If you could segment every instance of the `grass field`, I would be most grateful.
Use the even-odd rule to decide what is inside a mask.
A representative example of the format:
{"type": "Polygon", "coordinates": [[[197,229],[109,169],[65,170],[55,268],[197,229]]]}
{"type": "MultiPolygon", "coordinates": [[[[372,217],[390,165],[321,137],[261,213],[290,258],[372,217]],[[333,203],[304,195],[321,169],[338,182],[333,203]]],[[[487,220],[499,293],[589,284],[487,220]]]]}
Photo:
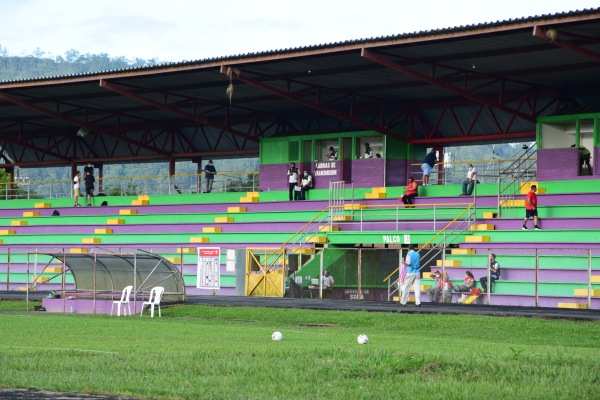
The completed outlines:
{"type": "Polygon", "coordinates": [[[120,317],[23,312],[24,303],[2,301],[0,307],[0,349],[0,387],[43,389],[57,391],[162,399],[382,399],[390,398],[451,399],[591,399],[600,397],[600,323],[529,318],[327,311],[182,305],[163,309],[163,318],[120,317]],[[359,345],[355,339],[360,332],[369,335],[369,345],[359,345]],[[284,338],[280,343],[270,340],[273,331],[282,331],[284,338]]]}

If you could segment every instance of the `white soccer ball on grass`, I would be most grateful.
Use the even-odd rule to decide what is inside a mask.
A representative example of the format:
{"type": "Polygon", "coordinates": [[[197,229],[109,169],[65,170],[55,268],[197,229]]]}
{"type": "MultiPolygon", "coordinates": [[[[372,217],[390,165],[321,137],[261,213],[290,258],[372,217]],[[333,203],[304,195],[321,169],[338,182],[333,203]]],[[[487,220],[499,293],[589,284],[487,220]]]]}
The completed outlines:
{"type": "Polygon", "coordinates": [[[357,342],[360,344],[367,344],[369,339],[368,340],[368,336],[364,334],[359,334],[357,338],[357,342]]]}
{"type": "Polygon", "coordinates": [[[281,332],[277,331],[272,334],[272,340],[277,341],[281,341],[283,338],[283,336],[281,332]]]}

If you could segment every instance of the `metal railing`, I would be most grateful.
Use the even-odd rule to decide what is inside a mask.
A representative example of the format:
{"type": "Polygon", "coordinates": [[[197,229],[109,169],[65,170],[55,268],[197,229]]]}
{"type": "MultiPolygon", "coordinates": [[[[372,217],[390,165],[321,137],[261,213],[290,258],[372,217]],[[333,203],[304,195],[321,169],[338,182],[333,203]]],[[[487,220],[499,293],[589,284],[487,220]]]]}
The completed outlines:
{"type": "Polygon", "coordinates": [[[498,216],[501,218],[513,218],[515,215],[515,196],[520,193],[521,188],[528,183],[535,179],[537,171],[536,168],[536,158],[532,157],[537,153],[535,149],[530,153],[531,148],[527,146],[523,155],[513,161],[499,172],[498,179],[498,216]]]}
{"type": "MultiPolygon", "coordinates": [[[[96,179],[95,188],[95,194],[101,193],[112,196],[171,194],[184,194],[203,193],[205,181],[202,174],[182,174],[176,175],[105,177],[96,179]]],[[[44,199],[73,197],[73,185],[71,179],[63,179],[61,180],[42,180],[38,181],[20,180],[13,182],[0,182],[0,199],[44,199]]],[[[246,192],[258,190],[259,173],[252,171],[247,172],[219,172],[213,183],[213,192],[246,192]]],[[[82,183],[82,193],[84,192],[82,183]]]]}

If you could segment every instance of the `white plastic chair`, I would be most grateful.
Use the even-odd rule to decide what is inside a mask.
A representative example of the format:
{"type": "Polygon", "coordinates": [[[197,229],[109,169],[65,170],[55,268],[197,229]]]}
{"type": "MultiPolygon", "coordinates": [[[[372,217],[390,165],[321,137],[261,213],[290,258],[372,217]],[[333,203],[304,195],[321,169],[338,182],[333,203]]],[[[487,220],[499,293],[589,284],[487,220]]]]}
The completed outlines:
{"type": "Polygon", "coordinates": [[[160,304],[162,296],[164,291],[164,287],[157,286],[151,289],[149,300],[142,303],[142,307],[140,317],[142,316],[144,308],[148,304],[150,307],[151,313],[151,317],[154,318],[154,307],[157,306],[158,310],[159,317],[161,317],[161,311],[160,304]]]}
{"type": "Polygon", "coordinates": [[[131,292],[134,286],[128,286],[123,289],[121,299],[113,301],[111,308],[111,317],[113,314],[114,305],[117,304],[117,316],[121,316],[120,315],[121,306],[123,306],[123,313],[125,317],[127,314],[127,309],[129,309],[129,314],[131,317],[130,298],[131,292]]]}

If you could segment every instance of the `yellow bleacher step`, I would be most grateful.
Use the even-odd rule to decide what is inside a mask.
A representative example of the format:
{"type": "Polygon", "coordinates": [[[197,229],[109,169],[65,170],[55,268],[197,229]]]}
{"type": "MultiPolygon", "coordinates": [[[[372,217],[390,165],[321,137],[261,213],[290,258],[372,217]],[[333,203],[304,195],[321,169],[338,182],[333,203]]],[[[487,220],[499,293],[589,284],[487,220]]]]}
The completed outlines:
{"type": "MultiPolygon", "coordinates": [[[[432,286],[430,285],[420,285],[421,291],[422,292],[426,291],[427,290],[432,288],[432,286]]],[[[411,286],[409,290],[412,291],[414,291],[414,286],[411,286]]]]}
{"type": "Polygon", "coordinates": [[[469,255],[476,254],[476,250],[475,249],[461,248],[454,248],[452,249],[451,250],[451,254],[454,255],[469,255]]]}
{"type": "Polygon", "coordinates": [[[594,275],[596,276],[591,276],[591,283],[600,283],[600,275],[594,275]]]}
{"type": "Polygon", "coordinates": [[[377,199],[386,198],[386,193],[374,192],[372,193],[366,193],[365,195],[365,199],[377,199]]]}
{"type": "Polygon", "coordinates": [[[131,209],[123,209],[119,210],[119,215],[137,215],[137,210],[131,209]]]}
{"type": "Polygon", "coordinates": [[[31,278],[31,282],[34,283],[43,283],[48,281],[49,279],[50,278],[39,276],[37,278],[33,277],[31,278]]]}
{"type": "Polygon", "coordinates": [[[365,204],[354,203],[352,204],[344,204],[344,210],[359,210],[364,209],[368,206],[365,204]]]}
{"type": "Polygon", "coordinates": [[[0,229],[0,235],[13,235],[15,234],[15,230],[9,229],[0,229]]]}
{"type": "MultiPolygon", "coordinates": [[[[587,297],[588,295],[588,290],[586,289],[575,289],[574,291],[574,295],[577,296],[583,296],[587,297]]],[[[593,289],[589,291],[591,297],[600,297],[600,290],[596,289],[593,289]]]]}
{"type": "Polygon", "coordinates": [[[39,208],[50,208],[52,204],[44,202],[42,203],[36,203],[34,204],[34,208],[38,209],[39,208]]]}
{"type": "Polygon", "coordinates": [[[172,263],[175,264],[180,264],[182,259],[181,257],[167,257],[166,259],[172,263]]]}
{"type": "Polygon", "coordinates": [[[205,237],[191,237],[190,239],[190,243],[207,243],[209,242],[209,238],[205,237]]]}
{"type": "Polygon", "coordinates": [[[27,212],[23,212],[23,217],[39,217],[40,215],[40,213],[36,211],[25,211],[27,212]]]}
{"type": "Polygon", "coordinates": [[[125,223],[124,219],[108,219],[106,223],[108,224],[106,225],[121,225],[125,223]]]}
{"type": "Polygon", "coordinates": [[[538,182],[527,182],[522,185],[520,189],[520,194],[526,194],[530,192],[532,184],[537,186],[536,193],[539,194],[546,194],[546,188],[540,188],[538,182]]]}
{"type": "Polygon", "coordinates": [[[13,220],[15,221],[11,221],[11,226],[25,226],[27,225],[27,221],[21,220],[13,220]]]}
{"type": "Polygon", "coordinates": [[[131,205],[138,206],[149,205],[149,200],[142,199],[138,199],[136,200],[132,200],[131,205]]]}
{"type": "Polygon", "coordinates": [[[49,266],[45,268],[45,272],[54,273],[59,273],[63,271],[62,266],[49,266]]]}
{"type": "Polygon", "coordinates": [[[326,225],[328,226],[319,226],[319,232],[324,232],[339,231],[339,226],[332,226],[326,225]]]}
{"type": "Polygon", "coordinates": [[[2,238],[1,240],[0,238],[0,244],[4,243],[3,242],[2,238]]]}
{"type": "Polygon", "coordinates": [[[227,223],[234,222],[234,218],[232,217],[215,217],[215,223],[227,223]]]}
{"type": "Polygon", "coordinates": [[[444,260],[439,259],[439,260],[436,261],[436,266],[439,267],[445,266],[448,267],[459,267],[462,265],[461,260],[450,260],[446,259],[444,263],[444,260]]]}
{"type": "Polygon", "coordinates": [[[587,309],[588,307],[588,305],[587,304],[575,303],[563,302],[559,302],[557,307],[560,308],[580,309],[587,309]]]}
{"type": "Polygon", "coordinates": [[[382,193],[386,194],[387,192],[387,188],[385,187],[375,187],[377,188],[372,188],[372,193],[382,193]]]}
{"type": "Polygon", "coordinates": [[[222,228],[220,227],[203,227],[202,232],[205,233],[218,233],[222,232],[222,228]]]}
{"type": "Polygon", "coordinates": [[[466,236],[464,240],[468,243],[477,243],[490,242],[490,236],[466,236]]]}
{"type": "Polygon", "coordinates": [[[306,241],[309,243],[327,243],[327,238],[324,236],[313,236],[306,241]]]}
{"type": "Polygon", "coordinates": [[[177,252],[179,253],[186,254],[196,253],[196,248],[177,248],[177,252]]]}
{"type": "Polygon", "coordinates": [[[83,238],[82,240],[82,244],[98,244],[101,242],[100,238],[83,238]]]}
{"type": "Polygon", "coordinates": [[[94,232],[96,234],[112,234],[113,232],[113,230],[109,228],[96,228],[94,232]]]}
{"type": "Polygon", "coordinates": [[[423,272],[422,275],[423,275],[423,279],[431,279],[433,273],[431,272],[423,272]]]}
{"type": "Polygon", "coordinates": [[[252,203],[260,201],[258,197],[251,197],[247,196],[245,197],[241,197],[240,199],[240,203],[252,203]]]}
{"type": "Polygon", "coordinates": [[[150,196],[148,195],[138,195],[138,200],[144,200],[148,201],[150,200],[150,196]]]}
{"type": "Polygon", "coordinates": [[[240,213],[247,212],[247,208],[245,207],[228,207],[227,212],[230,213],[240,213]]]}
{"type": "Polygon", "coordinates": [[[491,224],[471,224],[470,227],[471,230],[479,231],[494,230],[495,230],[495,225],[491,224]]]}
{"type": "Polygon", "coordinates": [[[500,202],[500,205],[504,207],[524,207],[525,205],[525,200],[504,200],[500,202]]]}
{"type": "Polygon", "coordinates": [[[309,255],[313,253],[312,249],[308,248],[296,248],[290,251],[293,254],[307,254],[309,255]]]}
{"type": "Polygon", "coordinates": [[[496,212],[484,212],[483,214],[483,218],[486,219],[492,219],[497,218],[498,213],[496,212]]]}
{"type": "Polygon", "coordinates": [[[333,216],[332,220],[333,219],[335,221],[349,221],[351,220],[351,216],[347,215],[349,216],[333,216]]]}
{"type": "Polygon", "coordinates": [[[89,252],[89,249],[85,248],[72,248],[68,251],[71,253],[84,254],[89,252]]]}

